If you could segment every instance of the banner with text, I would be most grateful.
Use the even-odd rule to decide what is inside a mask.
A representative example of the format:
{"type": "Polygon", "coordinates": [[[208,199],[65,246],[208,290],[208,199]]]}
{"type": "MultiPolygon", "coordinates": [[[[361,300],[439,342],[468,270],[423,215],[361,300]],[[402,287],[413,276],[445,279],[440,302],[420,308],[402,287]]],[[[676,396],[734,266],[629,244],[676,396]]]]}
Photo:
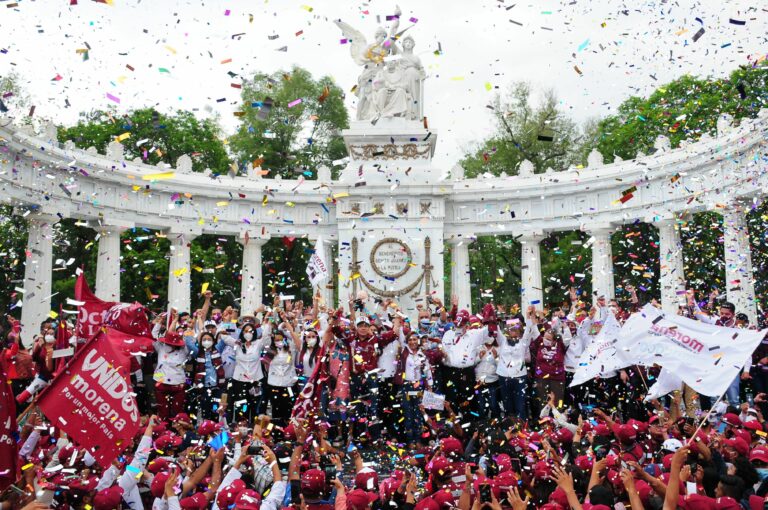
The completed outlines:
{"type": "Polygon", "coordinates": [[[659,365],[671,372],[700,394],[716,397],[722,395],[730,384],[743,368],[765,335],[766,331],[728,328],[709,324],[676,315],[667,314],[647,304],[641,311],[632,315],[623,326],[616,347],[617,352],[628,364],[659,365]]]}
{"type": "Polygon", "coordinates": [[[306,271],[312,285],[318,285],[323,281],[330,277],[330,268],[327,260],[325,260],[324,254],[323,239],[319,235],[314,248],[314,250],[309,259],[306,271]]]}
{"type": "Polygon", "coordinates": [[[41,394],[38,400],[39,407],[50,421],[65,432],[83,447],[88,448],[95,459],[106,469],[130,441],[139,429],[140,417],[136,401],[132,393],[129,371],[129,358],[120,347],[122,339],[111,338],[115,332],[106,328],[87,342],[41,394]]]}
{"type": "Polygon", "coordinates": [[[608,316],[598,334],[594,336],[579,358],[571,386],[580,385],[590,380],[626,367],[628,364],[618,357],[616,351],[616,343],[621,330],[621,326],[616,319],[613,313],[609,311],[608,316]]]}

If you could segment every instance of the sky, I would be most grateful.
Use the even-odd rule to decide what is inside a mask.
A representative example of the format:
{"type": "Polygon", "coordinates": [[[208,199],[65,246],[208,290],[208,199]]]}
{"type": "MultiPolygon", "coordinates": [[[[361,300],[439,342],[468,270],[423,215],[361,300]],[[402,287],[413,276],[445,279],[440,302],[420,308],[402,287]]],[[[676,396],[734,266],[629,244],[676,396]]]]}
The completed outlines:
{"type": "MultiPolygon", "coordinates": [[[[69,126],[77,121],[79,112],[115,107],[119,112],[149,106],[165,111],[188,109],[203,117],[217,115],[226,135],[233,133],[238,123],[239,89],[232,87],[256,72],[272,72],[300,65],[317,76],[331,75],[346,93],[351,118],[356,97],[350,91],[359,73],[333,20],[342,19],[372,39],[377,25],[387,26],[386,16],[394,13],[396,1],[292,0],[108,0],[104,3],[87,0],[0,0],[0,76],[15,71],[35,107],[34,116],[69,126]]],[[[516,81],[529,81],[536,90],[555,89],[562,109],[578,122],[611,114],[629,95],[647,95],[659,86],[687,73],[702,76],[723,76],[768,54],[768,4],[751,0],[661,0],[653,2],[602,0],[528,0],[420,0],[402,4],[401,29],[408,27],[428,76],[424,101],[430,129],[439,133],[435,163],[449,169],[495,128],[487,105],[516,81]]]]}

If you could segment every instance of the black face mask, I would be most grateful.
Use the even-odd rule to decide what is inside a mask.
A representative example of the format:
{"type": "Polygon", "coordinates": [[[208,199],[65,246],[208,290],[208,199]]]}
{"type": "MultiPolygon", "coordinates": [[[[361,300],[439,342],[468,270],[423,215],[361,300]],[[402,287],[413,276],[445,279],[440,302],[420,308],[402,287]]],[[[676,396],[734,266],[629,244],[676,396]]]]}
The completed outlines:
{"type": "Polygon", "coordinates": [[[518,344],[520,340],[519,338],[515,337],[508,337],[507,340],[508,344],[512,346],[514,346],[518,344]]]}

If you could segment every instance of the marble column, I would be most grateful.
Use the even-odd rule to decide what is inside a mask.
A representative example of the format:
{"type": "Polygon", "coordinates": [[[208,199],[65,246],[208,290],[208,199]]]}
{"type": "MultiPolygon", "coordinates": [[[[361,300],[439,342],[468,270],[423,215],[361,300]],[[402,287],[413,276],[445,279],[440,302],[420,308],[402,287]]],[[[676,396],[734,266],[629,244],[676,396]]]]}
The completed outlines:
{"type": "Polygon", "coordinates": [[[607,301],[615,298],[615,292],[612,253],[611,236],[613,230],[609,226],[590,229],[589,233],[593,239],[591,246],[592,252],[592,286],[593,302],[594,304],[599,296],[604,296],[607,301]]]}
{"type": "Polygon", "coordinates": [[[335,308],[334,290],[333,286],[334,282],[335,268],[333,252],[333,246],[335,245],[336,241],[332,239],[324,239],[323,246],[323,256],[329,268],[330,272],[329,278],[321,286],[321,294],[325,304],[329,308],[335,308]]]}
{"type": "Polygon", "coordinates": [[[539,309],[543,309],[543,295],[540,250],[539,242],[546,237],[541,233],[537,233],[533,232],[524,234],[518,238],[521,244],[522,259],[521,266],[521,305],[524,313],[528,306],[532,305],[539,309]]]}
{"type": "Polygon", "coordinates": [[[188,233],[181,234],[177,233],[169,233],[168,237],[171,243],[169,266],[168,303],[179,312],[191,312],[191,260],[190,249],[192,241],[198,236],[188,233]]]}
{"type": "Polygon", "coordinates": [[[53,245],[53,231],[52,227],[56,219],[51,217],[29,214],[27,218],[28,232],[28,239],[26,252],[24,282],[24,292],[22,304],[21,325],[21,337],[25,346],[30,346],[35,335],[39,334],[41,323],[49,316],[51,309],[53,245]]]}
{"type": "Polygon", "coordinates": [[[723,212],[724,251],[727,295],[727,300],[735,305],[737,313],[745,313],[752,324],[756,324],[757,316],[757,309],[755,301],[754,278],[752,265],[748,226],[746,220],[746,214],[738,204],[730,203],[723,212]]]}
{"type": "Polygon", "coordinates": [[[99,236],[98,243],[98,251],[96,273],[96,283],[95,292],[96,296],[106,301],[120,301],[120,238],[121,228],[112,226],[101,226],[97,230],[99,236]]]}
{"type": "Polygon", "coordinates": [[[685,295],[686,283],[684,269],[683,249],[676,219],[663,219],[655,223],[659,233],[660,271],[660,280],[662,309],[669,313],[677,313],[679,306],[687,304],[685,295]]]}
{"type": "MultiPolygon", "coordinates": [[[[451,254],[451,294],[458,297],[458,309],[464,309],[471,310],[470,262],[469,257],[469,246],[474,240],[467,238],[453,238],[446,241],[450,244],[451,254]]],[[[444,301],[450,304],[450,297],[444,301]]]]}
{"type": "Polygon", "coordinates": [[[241,275],[242,279],[241,284],[241,299],[240,303],[241,315],[251,315],[256,308],[262,304],[263,296],[262,255],[262,248],[270,238],[266,237],[248,236],[242,235],[238,240],[243,246],[243,253],[241,275]]]}

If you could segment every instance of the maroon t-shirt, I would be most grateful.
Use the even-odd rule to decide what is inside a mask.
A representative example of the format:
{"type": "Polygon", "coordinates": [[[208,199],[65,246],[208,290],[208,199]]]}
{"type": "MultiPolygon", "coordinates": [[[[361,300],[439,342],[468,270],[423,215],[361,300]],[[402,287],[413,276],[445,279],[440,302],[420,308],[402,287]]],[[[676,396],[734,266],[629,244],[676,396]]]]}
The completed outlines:
{"type": "Polygon", "coordinates": [[[533,361],[534,379],[547,379],[555,381],[565,381],[565,368],[564,361],[566,348],[560,339],[554,341],[552,346],[545,346],[543,336],[540,336],[531,343],[531,358],[533,361]]]}

